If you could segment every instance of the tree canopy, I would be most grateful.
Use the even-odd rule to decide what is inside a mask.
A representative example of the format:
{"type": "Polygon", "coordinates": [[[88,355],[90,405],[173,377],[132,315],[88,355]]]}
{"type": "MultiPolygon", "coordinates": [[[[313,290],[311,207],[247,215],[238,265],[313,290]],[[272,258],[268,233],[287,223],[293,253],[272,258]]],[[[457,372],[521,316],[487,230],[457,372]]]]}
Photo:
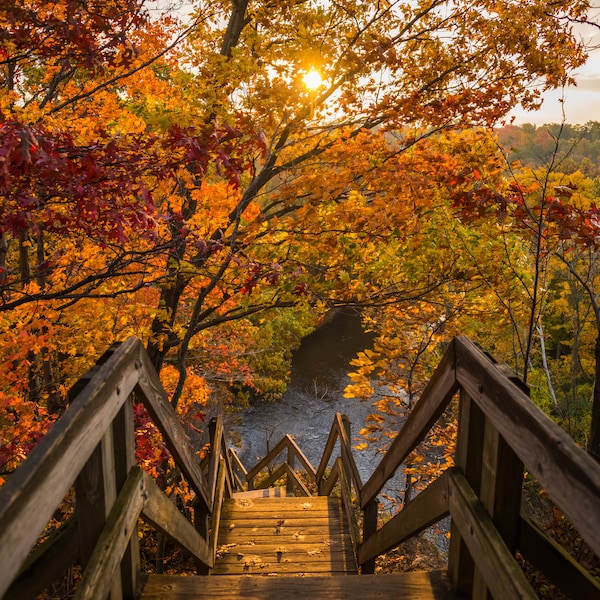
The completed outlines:
{"type": "MultiPolygon", "coordinates": [[[[184,413],[211,393],[227,395],[234,388],[275,396],[284,389],[292,350],[328,309],[343,305],[359,306],[380,336],[379,343],[394,374],[419,334],[441,339],[451,331],[454,315],[470,316],[473,322],[496,313],[497,305],[482,302],[482,290],[497,300],[527,303],[527,291],[504,280],[483,250],[489,242],[517,255],[489,222],[481,234],[468,225],[491,214],[491,203],[501,197],[520,197],[503,184],[504,162],[485,130],[501,122],[518,103],[529,109],[539,105],[541,90],[564,85],[586,58],[585,48],[571,28],[586,19],[589,2],[420,0],[375,2],[298,0],[213,1],[190,4],[188,14],[148,0],[0,2],[0,323],[3,365],[0,393],[4,471],[8,471],[65,405],[70,382],[111,343],[134,333],[144,339],[154,363],[171,386],[173,403],[184,413]],[[311,71],[319,71],[322,84],[308,89],[303,79],[311,71]],[[412,328],[403,341],[394,337],[403,322],[412,328]]],[[[504,271],[515,275],[511,260],[504,271]]]]}

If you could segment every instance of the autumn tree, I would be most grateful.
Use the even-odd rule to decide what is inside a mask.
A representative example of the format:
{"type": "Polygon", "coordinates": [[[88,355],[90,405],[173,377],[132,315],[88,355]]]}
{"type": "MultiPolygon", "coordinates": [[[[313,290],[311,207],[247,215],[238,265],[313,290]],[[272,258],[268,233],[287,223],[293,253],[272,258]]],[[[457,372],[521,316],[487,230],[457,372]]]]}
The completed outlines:
{"type": "MultiPolygon", "coordinates": [[[[347,302],[363,305],[400,302],[428,292],[456,276],[451,263],[433,264],[427,276],[417,270],[418,256],[406,261],[404,273],[390,258],[398,250],[408,257],[409,241],[401,235],[405,223],[426,225],[427,209],[404,202],[423,192],[437,198],[435,187],[407,167],[411,176],[402,181],[403,155],[440,130],[498,122],[519,102],[532,109],[540,100],[529,81],[540,80],[542,89],[563,85],[585,58],[585,50],[572,34],[571,22],[585,19],[588,2],[577,0],[561,3],[500,1],[473,3],[426,0],[411,3],[218,1],[196,5],[187,25],[174,15],[151,19],[151,2],[120,0],[99,3],[58,0],[54,2],[3,3],[1,126],[2,190],[0,260],[5,328],[24,332],[28,343],[37,338],[48,353],[33,376],[45,371],[59,389],[66,380],[53,363],[71,355],[83,361],[93,353],[80,318],[76,326],[78,308],[105,315],[102,331],[116,339],[129,332],[143,336],[156,368],[176,362],[180,378],[173,391],[173,403],[178,404],[195,359],[213,353],[224,338],[223,365],[235,356],[233,339],[262,336],[267,310],[280,315],[280,331],[270,331],[271,347],[280,359],[276,377],[283,376],[289,349],[310,326],[310,315],[347,302]],[[365,260],[388,223],[394,224],[385,237],[386,252],[365,260]],[[313,68],[321,73],[322,85],[307,90],[302,77],[313,68]],[[394,165],[394,187],[383,193],[394,165]],[[35,306],[35,319],[26,315],[35,306]]],[[[423,150],[424,172],[442,174],[445,153],[423,150]]],[[[239,360],[233,376],[266,368],[257,359],[239,360]]],[[[27,357],[17,353],[10,364],[27,364],[27,357]]]]}

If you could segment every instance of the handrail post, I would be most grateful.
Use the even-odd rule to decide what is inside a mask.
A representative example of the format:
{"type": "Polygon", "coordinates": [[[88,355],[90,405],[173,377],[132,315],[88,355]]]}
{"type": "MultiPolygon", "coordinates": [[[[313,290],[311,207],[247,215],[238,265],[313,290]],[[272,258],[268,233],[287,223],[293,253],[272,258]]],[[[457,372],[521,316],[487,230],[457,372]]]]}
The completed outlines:
{"type": "MultiPolygon", "coordinates": [[[[287,463],[292,472],[295,467],[295,459],[292,447],[288,445],[287,452],[287,463]]],[[[293,479],[290,475],[286,475],[286,491],[287,495],[293,495],[294,491],[294,483],[293,479]]]]}
{"type": "MultiPolygon", "coordinates": [[[[217,418],[213,418],[209,423],[208,427],[210,448],[208,481],[210,493],[209,502],[214,503],[215,499],[213,494],[216,488],[216,480],[218,477],[219,457],[220,451],[219,447],[220,439],[217,438],[219,428],[217,418]]],[[[204,539],[208,541],[210,533],[210,514],[197,501],[194,507],[194,525],[196,530],[204,539]]],[[[208,575],[210,569],[196,560],[196,569],[198,575],[208,575]]]]}
{"type": "MultiPolygon", "coordinates": [[[[465,391],[461,388],[459,403],[458,430],[455,457],[455,465],[461,469],[472,489],[478,494],[480,489],[481,479],[481,464],[483,453],[483,443],[485,416],[465,391]]],[[[471,595],[473,584],[475,567],[474,562],[455,524],[452,522],[448,562],[448,573],[454,589],[460,593],[471,595]]]]}
{"type": "MultiPolygon", "coordinates": [[[[115,475],[117,487],[117,495],[125,484],[130,471],[136,465],[135,446],[135,428],[132,396],[130,395],[117,415],[112,424],[115,464],[115,475]]],[[[137,598],[141,575],[139,543],[136,527],[121,562],[121,579],[123,598],[137,598]]]]}
{"type": "MultiPolygon", "coordinates": [[[[369,502],[364,509],[363,514],[363,543],[377,532],[378,506],[378,502],[376,498],[369,502]]],[[[373,558],[361,565],[361,574],[373,574],[375,571],[375,563],[376,559],[373,558]]]]}
{"type": "MultiPolygon", "coordinates": [[[[75,480],[75,510],[77,521],[81,564],[84,569],[88,562],[104,527],[106,520],[127,477],[129,470],[135,463],[135,448],[134,429],[131,396],[130,395],[119,411],[115,419],[75,480]]],[[[111,600],[119,600],[123,598],[134,598],[139,577],[139,550],[136,534],[122,562],[122,572],[113,579],[110,596],[111,600]]],[[[72,401],[89,382],[100,366],[108,360],[119,347],[116,343],[103,354],[94,367],[76,382],[69,392],[69,397],[72,401]]]]}

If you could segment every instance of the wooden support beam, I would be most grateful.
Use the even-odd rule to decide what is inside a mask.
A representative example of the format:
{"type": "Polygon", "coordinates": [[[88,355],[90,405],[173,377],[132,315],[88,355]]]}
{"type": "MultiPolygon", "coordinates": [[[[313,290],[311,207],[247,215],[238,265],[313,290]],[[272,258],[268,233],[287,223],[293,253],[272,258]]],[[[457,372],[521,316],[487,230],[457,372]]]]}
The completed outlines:
{"type": "Polygon", "coordinates": [[[456,372],[458,382],[480,407],[503,438],[568,518],[596,554],[600,555],[600,465],[584,451],[575,445],[569,435],[534,405],[525,392],[516,385],[470,341],[462,336],[455,339],[456,349],[456,372]]]}
{"type": "Polygon", "coordinates": [[[433,425],[441,415],[458,389],[454,367],[454,347],[452,342],[450,346],[414,408],[383,459],[376,468],[371,477],[365,484],[361,492],[361,506],[364,510],[368,504],[374,500],[385,484],[415,447],[423,440],[433,425]]]}
{"type": "Polygon", "coordinates": [[[526,517],[522,517],[518,546],[519,550],[525,559],[531,563],[551,581],[557,585],[569,598],[600,598],[600,582],[592,576],[578,563],[556,542],[550,538],[536,525],[526,517]]]}
{"type": "Polygon", "coordinates": [[[173,502],[163,493],[149,476],[144,473],[144,482],[145,500],[141,516],[144,520],[167,536],[180,546],[196,560],[207,567],[212,568],[215,563],[208,543],[196,530],[177,508],[173,502]]]}
{"type": "Polygon", "coordinates": [[[136,390],[156,426],[160,431],[167,447],[190,485],[195,491],[199,501],[207,513],[211,513],[211,504],[206,480],[179,419],[170,404],[157,374],[145,350],[140,347],[136,364],[139,374],[139,379],[136,390]]]}
{"type": "Polygon", "coordinates": [[[131,471],[129,476],[110,512],[106,524],[92,553],[74,597],[75,600],[97,600],[101,598],[106,598],[110,591],[122,557],[127,549],[132,535],[137,535],[137,521],[144,505],[146,492],[146,480],[144,472],[135,466],[131,471]]]}
{"type": "Polygon", "coordinates": [[[450,513],[478,569],[487,583],[494,598],[515,598],[535,600],[537,596],[531,588],[515,558],[505,544],[490,518],[464,476],[458,469],[454,468],[449,471],[449,505],[450,513]]]}
{"type": "Polygon", "coordinates": [[[26,598],[36,598],[66,572],[68,568],[79,561],[79,549],[78,530],[75,516],[71,517],[29,556],[22,568],[18,577],[3,597],[3,600],[22,600],[26,598]]]}
{"type": "MultiPolygon", "coordinates": [[[[455,454],[455,466],[460,468],[472,489],[478,494],[481,486],[481,477],[483,454],[483,446],[485,423],[485,415],[465,391],[460,390],[457,443],[455,454]]],[[[475,571],[474,562],[464,542],[454,521],[451,524],[451,534],[449,551],[448,566],[449,577],[455,590],[463,594],[471,596],[475,571]]]]}
{"type": "Polygon", "coordinates": [[[432,483],[375,533],[363,542],[359,547],[359,563],[365,563],[396,547],[404,541],[414,536],[446,516],[449,512],[448,493],[448,471],[446,471],[432,483]]]}

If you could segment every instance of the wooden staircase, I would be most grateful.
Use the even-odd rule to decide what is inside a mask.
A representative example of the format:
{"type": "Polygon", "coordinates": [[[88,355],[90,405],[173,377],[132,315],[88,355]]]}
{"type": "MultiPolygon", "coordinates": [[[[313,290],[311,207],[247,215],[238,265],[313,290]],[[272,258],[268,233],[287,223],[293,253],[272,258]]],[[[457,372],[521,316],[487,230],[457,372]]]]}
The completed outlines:
{"type": "Polygon", "coordinates": [[[141,343],[135,337],[109,350],[73,388],[69,408],[0,490],[0,599],[36,599],[75,565],[82,572],[73,600],[193,599],[400,598],[408,600],[452,597],[450,592],[478,599],[537,598],[516,558],[521,556],[575,600],[600,598],[599,581],[520,511],[524,469],[537,480],[596,556],[600,555],[600,466],[532,403],[523,387],[465,337],[453,340],[434,375],[381,462],[363,485],[353,458],[349,422],[343,415],[336,415],[318,467],[314,468],[290,436],[285,436],[264,459],[247,472],[228,445],[220,418],[210,423],[210,451],[200,464],[141,343]],[[458,405],[458,438],[453,467],[445,471],[384,525],[378,517],[378,494],[455,399],[458,405]],[[136,462],[133,411],[133,396],[151,416],[194,500],[183,507],[172,501],[136,462]],[[451,534],[447,573],[413,573],[374,575],[376,558],[450,515],[451,534]],[[143,573],[138,540],[139,519],[179,545],[196,563],[196,574],[173,576],[143,573]],[[43,542],[39,542],[49,522],[57,518],[57,507],[74,494],[74,510],[43,542]]]}
{"type": "Polygon", "coordinates": [[[224,502],[219,529],[219,545],[210,577],[185,577],[162,575],[150,575],[141,596],[142,600],[227,599],[261,600],[318,598],[335,599],[359,598],[364,599],[393,597],[428,600],[453,598],[445,574],[438,572],[391,575],[360,575],[340,497],[317,496],[305,497],[285,496],[285,487],[236,493],[224,502]]]}

